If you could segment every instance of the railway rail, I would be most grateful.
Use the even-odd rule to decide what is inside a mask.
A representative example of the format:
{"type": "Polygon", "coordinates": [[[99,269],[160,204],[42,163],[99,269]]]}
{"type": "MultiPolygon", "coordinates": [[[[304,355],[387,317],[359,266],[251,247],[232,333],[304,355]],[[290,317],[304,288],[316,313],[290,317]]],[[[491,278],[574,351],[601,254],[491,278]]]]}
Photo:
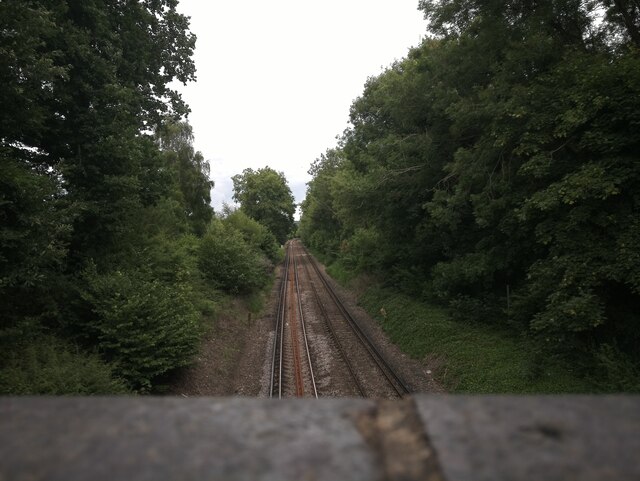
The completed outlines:
{"type": "Polygon", "coordinates": [[[272,353],[272,364],[270,384],[270,397],[280,398],[289,396],[304,397],[306,392],[317,398],[318,396],[310,354],[307,333],[301,301],[297,263],[297,259],[293,253],[294,246],[290,241],[287,245],[277,310],[272,353]]]}
{"type": "Polygon", "coordinates": [[[337,371],[348,373],[343,376],[350,379],[352,393],[365,397],[402,397],[412,390],[395,371],[366,332],[351,314],[305,247],[296,240],[291,240],[287,245],[277,310],[273,348],[270,390],[271,397],[304,396],[322,394],[322,390],[317,387],[314,372],[313,352],[320,348],[310,344],[304,312],[310,309],[318,315],[311,316],[315,321],[314,329],[326,331],[333,347],[335,362],[339,363],[337,371]],[[302,278],[306,286],[306,304],[303,309],[302,278]],[[371,386],[382,384],[386,386],[383,390],[371,386]],[[310,293],[313,301],[309,302],[310,293]]]}
{"type": "Polygon", "coordinates": [[[322,319],[331,339],[336,347],[343,362],[360,396],[366,397],[366,391],[364,387],[356,373],[356,370],[349,358],[345,347],[322,301],[315,283],[311,282],[311,275],[309,271],[309,254],[305,251],[307,255],[307,262],[303,263],[305,272],[314,297],[315,302],[319,309],[322,319]]]}

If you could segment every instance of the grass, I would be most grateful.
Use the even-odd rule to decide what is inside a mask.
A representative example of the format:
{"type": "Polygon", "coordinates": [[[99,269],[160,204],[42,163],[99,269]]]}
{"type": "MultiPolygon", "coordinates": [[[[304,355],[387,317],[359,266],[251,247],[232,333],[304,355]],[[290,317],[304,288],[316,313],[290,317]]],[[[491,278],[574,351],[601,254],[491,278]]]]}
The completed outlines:
{"type": "Polygon", "coordinates": [[[448,391],[456,393],[511,393],[515,394],[576,393],[594,391],[591,383],[577,375],[568,367],[555,360],[541,358],[526,339],[516,336],[511,332],[486,325],[468,324],[452,320],[446,310],[389,290],[377,287],[369,287],[360,298],[360,304],[378,321],[394,343],[413,358],[430,360],[434,366],[434,375],[448,391]]]}

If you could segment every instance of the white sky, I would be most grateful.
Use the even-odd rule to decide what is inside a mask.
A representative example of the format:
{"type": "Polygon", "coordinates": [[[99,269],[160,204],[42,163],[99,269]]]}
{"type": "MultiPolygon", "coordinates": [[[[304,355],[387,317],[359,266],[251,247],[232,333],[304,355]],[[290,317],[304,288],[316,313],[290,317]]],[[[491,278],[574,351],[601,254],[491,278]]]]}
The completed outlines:
{"type": "Polygon", "coordinates": [[[348,125],[349,106],[361,94],[367,77],[379,74],[382,68],[405,56],[409,48],[418,44],[426,32],[426,23],[417,8],[418,0],[244,0],[180,0],[178,10],[191,18],[191,31],[197,35],[196,53],[197,82],[178,87],[192,110],[188,120],[194,128],[195,146],[211,164],[211,176],[215,183],[211,202],[218,211],[223,202],[232,203],[231,177],[248,167],[256,169],[267,165],[284,173],[298,203],[304,199],[309,166],[322,153],[336,144],[336,138],[348,125]]]}

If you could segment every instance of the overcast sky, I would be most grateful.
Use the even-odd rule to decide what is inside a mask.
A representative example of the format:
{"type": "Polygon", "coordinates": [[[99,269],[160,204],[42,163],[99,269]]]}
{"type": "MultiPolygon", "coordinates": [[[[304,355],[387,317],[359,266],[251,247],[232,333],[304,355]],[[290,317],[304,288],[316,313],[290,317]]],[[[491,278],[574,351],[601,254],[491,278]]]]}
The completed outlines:
{"type": "Polygon", "coordinates": [[[219,210],[223,202],[232,203],[232,187],[230,177],[249,167],[256,169],[267,165],[285,174],[297,202],[304,200],[309,165],[328,148],[335,146],[337,136],[347,128],[350,103],[361,94],[367,77],[379,74],[382,68],[405,56],[409,48],[418,44],[426,32],[426,23],[417,8],[418,0],[243,0],[180,0],[179,12],[191,17],[191,31],[197,35],[196,53],[197,82],[178,87],[192,110],[188,120],[194,128],[195,146],[211,164],[211,177],[216,183],[211,197],[214,207],[219,210]]]}

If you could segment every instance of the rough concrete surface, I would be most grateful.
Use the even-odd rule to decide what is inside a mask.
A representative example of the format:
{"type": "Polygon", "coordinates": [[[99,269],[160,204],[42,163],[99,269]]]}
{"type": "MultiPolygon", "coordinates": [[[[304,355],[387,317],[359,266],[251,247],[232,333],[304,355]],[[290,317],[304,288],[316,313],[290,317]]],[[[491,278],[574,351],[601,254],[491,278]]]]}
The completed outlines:
{"type": "Polygon", "coordinates": [[[283,401],[201,398],[53,398],[5,399],[0,402],[0,480],[147,480],[151,481],[170,480],[365,480],[378,479],[374,458],[350,418],[350,412],[370,406],[368,402],[333,400],[312,406],[295,400],[283,401]]]}
{"type": "Polygon", "coordinates": [[[541,480],[549,481],[590,480],[640,480],[640,397],[606,396],[433,396],[419,399],[417,405],[430,439],[439,456],[446,479],[452,481],[541,480]]]}
{"type": "Polygon", "coordinates": [[[537,397],[463,396],[419,396],[395,402],[357,399],[277,400],[234,398],[151,398],[147,397],[91,398],[0,398],[0,481],[9,480],[194,480],[450,480],[640,480],[640,397],[541,396],[537,397]]]}

